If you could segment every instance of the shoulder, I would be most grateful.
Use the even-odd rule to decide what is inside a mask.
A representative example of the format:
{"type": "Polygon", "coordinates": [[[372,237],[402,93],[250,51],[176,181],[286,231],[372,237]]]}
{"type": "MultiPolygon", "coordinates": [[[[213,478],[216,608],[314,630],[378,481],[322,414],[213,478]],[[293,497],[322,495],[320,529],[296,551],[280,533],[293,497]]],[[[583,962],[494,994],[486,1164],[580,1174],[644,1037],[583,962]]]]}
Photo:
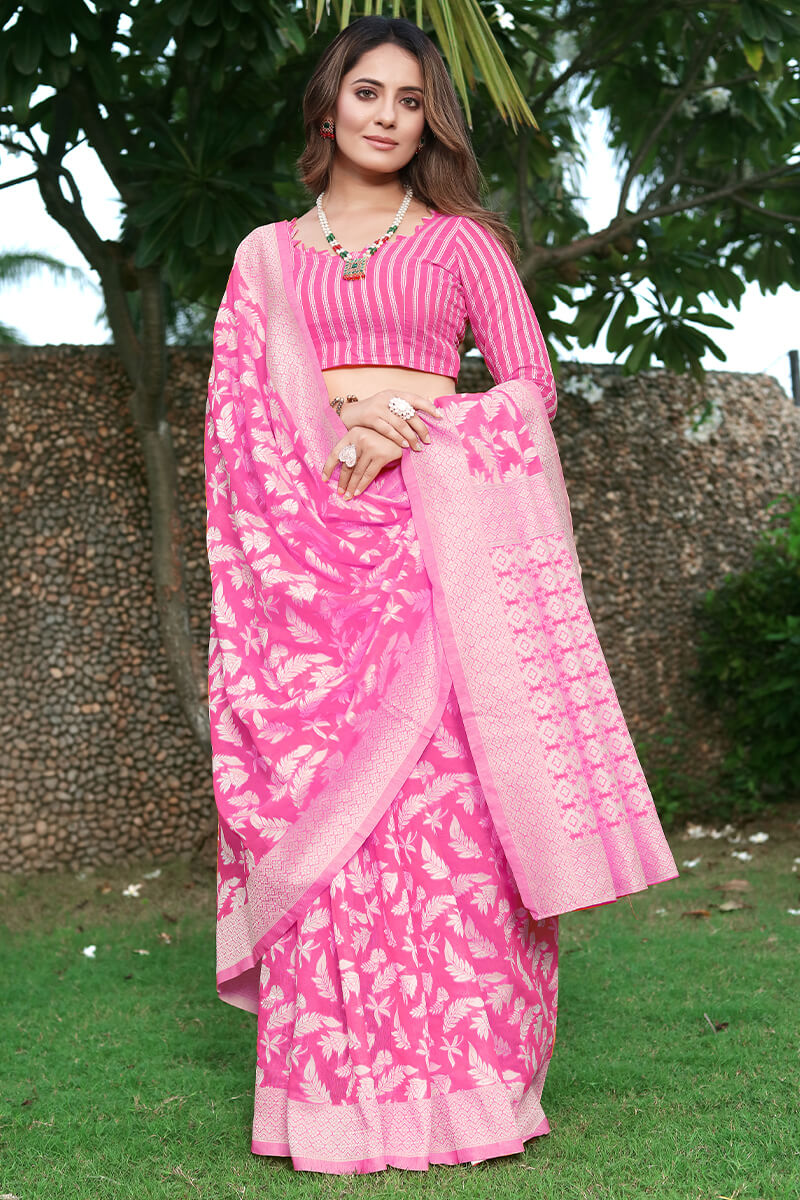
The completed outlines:
{"type": "Polygon", "coordinates": [[[278,261],[277,221],[254,228],[237,246],[234,257],[234,264],[245,277],[258,277],[269,264],[278,261]]]}
{"type": "Polygon", "coordinates": [[[236,261],[263,250],[274,242],[278,222],[272,222],[253,229],[238,245],[234,256],[236,261]]]}
{"type": "Polygon", "coordinates": [[[505,248],[492,230],[475,218],[462,214],[458,219],[457,237],[463,251],[468,253],[489,254],[505,257],[506,253],[505,248]]]}

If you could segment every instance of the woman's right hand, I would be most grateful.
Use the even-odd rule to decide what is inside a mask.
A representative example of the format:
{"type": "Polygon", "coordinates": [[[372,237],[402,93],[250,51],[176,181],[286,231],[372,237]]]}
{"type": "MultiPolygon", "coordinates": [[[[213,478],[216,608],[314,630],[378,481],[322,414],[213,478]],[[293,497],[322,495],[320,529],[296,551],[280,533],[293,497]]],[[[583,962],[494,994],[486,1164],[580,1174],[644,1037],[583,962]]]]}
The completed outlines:
{"type": "Polygon", "coordinates": [[[361,493],[383,468],[402,457],[402,448],[391,439],[370,428],[355,427],[336,442],[323,467],[322,477],[326,482],[339,465],[338,494],[348,500],[361,493]],[[339,450],[347,444],[355,445],[357,453],[356,465],[351,468],[338,461],[339,450]]]}
{"type": "Polygon", "coordinates": [[[343,404],[340,416],[348,430],[358,426],[373,429],[402,447],[410,446],[417,451],[422,449],[421,441],[430,442],[430,437],[425,420],[418,414],[406,421],[387,408],[390,397],[397,396],[407,401],[418,412],[424,412],[441,420],[441,416],[432,399],[409,391],[393,389],[384,389],[358,401],[343,404]]]}

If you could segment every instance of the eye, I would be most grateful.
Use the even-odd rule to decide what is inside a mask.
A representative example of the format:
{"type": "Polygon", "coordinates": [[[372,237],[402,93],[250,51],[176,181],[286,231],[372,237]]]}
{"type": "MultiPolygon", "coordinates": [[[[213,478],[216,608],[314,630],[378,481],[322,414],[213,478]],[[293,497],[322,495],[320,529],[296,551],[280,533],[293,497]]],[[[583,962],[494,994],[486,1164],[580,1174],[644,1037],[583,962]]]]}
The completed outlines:
{"type": "MultiPolygon", "coordinates": [[[[369,93],[370,97],[375,95],[374,89],[363,87],[356,91],[355,95],[360,97],[364,93],[369,93]]],[[[411,101],[410,107],[415,109],[420,107],[420,101],[414,97],[408,96],[403,99],[411,101]]]]}

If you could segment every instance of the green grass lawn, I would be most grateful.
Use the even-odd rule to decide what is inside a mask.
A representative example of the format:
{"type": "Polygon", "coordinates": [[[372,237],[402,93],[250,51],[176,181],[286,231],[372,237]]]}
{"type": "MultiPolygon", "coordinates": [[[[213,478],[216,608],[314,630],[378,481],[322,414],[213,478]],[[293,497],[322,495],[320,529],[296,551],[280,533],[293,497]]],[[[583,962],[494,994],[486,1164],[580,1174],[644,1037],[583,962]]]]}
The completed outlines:
{"type": "Polygon", "coordinates": [[[214,876],[208,865],[170,864],[133,899],[121,894],[149,865],[89,876],[0,877],[0,896],[7,925],[0,948],[4,998],[0,1021],[0,1193],[24,1200],[184,1200],[224,1200],[229,1197],[454,1196],[476,1199],[619,1200],[651,1196],[666,1200],[789,1200],[800,1195],[800,1108],[798,1104],[798,984],[800,980],[800,918],[786,912],[800,906],[800,875],[793,871],[800,812],[739,826],[745,835],[764,827],[771,835],[765,845],[740,844],[754,855],[749,864],[736,861],[726,840],[670,838],[677,862],[701,856],[679,879],[591,912],[562,917],[558,1034],[543,1101],[553,1132],[526,1144],[526,1152],[471,1166],[434,1166],[426,1173],[393,1169],[361,1177],[294,1171],[288,1159],[255,1157],[249,1150],[255,1059],[255,1018],[219,1002],[214,987],[214,876]],[[747,890],[720,890],[731,879],[745,879],[747,890]],[[733,899],[745,907],[724,911],[719,906],[733,899]],[[94,943],[95,959],[81,952],[94,943]]]}

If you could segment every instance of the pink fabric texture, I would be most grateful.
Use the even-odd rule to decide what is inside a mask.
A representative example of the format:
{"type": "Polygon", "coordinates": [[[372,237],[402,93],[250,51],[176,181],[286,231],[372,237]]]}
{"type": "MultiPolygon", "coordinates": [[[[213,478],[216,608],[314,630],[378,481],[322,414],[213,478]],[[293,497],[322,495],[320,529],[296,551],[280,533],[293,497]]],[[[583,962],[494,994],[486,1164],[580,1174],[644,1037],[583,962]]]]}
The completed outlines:
{"type": "Polygon", "coordinates": [[[333,252],[306,247],[297,238],[293,220],[287,223],[292,247],[292,273],[313,348],[322,369],[349,364],[393,364],[456,378],[459,371],[459,346],[468,320],[479,348],[493,377],[500,382],[527,378],[539,388],[550,418],[556,411],[556,392],[546,347],[532,304],[507,252],[486,228],[473,218],[431,211],[411,234],[394,236],[371,257],[364,279],[343,282],[343,259],[333,252]]]}
{"type": "Polygon", "coordinates": [[[535,921],[522,903],[480,787],[452,690],[436,733],[371,834],[298,921],[265,952],[260,971],[257,1066],[252,1148],[255,1153],[291,1156],[295,1167],[337,1173],[381,1170],[388,1165],[425,1170],[429,1164],[474,1161],[522,1150],[525,1139],[550,1131],[540,1103],[554,1042],[557,1010],[557,916],[535,921]]]}
{"type": "MultiPolygon", "coordinates": [[[[525,1139],[547,1130],[539,1102],[554,1029],[557,918],[678,875],[627,731],[583,595],[563,480],[542,388],[523,373],[484,392],[437,396],[442,421],[429,421],[431,443],[379,475],[361,495],[347,503],[320,471],[344,427],[333,412],[297,287],[288,221],[256,229],[239,247],[215,326],[205,437],[208,554],[211,574],[209,689],[214,785],[218,814],[217,984],[220,998],[259,1015],[259,1067],[253,1148],[317,1170],[355,1171],[471,1160],[520,1149],[525,1139]]],[[[487,286],[512,301],[499,274],[487,286]]]]}

